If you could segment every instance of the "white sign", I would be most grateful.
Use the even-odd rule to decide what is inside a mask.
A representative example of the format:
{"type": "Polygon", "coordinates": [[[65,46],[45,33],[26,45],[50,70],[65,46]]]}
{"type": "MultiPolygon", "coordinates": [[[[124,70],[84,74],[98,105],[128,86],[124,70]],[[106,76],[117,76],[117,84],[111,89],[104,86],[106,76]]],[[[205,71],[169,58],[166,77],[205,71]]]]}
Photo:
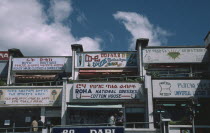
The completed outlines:
{"type": "Polygon", "coordinates": [[[31,122],[31,117],[25,117],[25,122],[31,122]]]}
{"type": "Polygon", "coordinates": [[[99,68],[103,67],[104,68],[108,68],[130,67],[137,67],[137,56],[136,52],[110,52],[104,53],[106,52],[102,52],[100,53],[77,53],[77,67],[82,68],[82,67],[89,68],[99,68]]]}
{"type": "Polygon", "coordinates": [[[197,97],[210,97],[210,80],[154,80],[152,81],[153,87],[153,97],[156,98],[186,98],[194,96],[197,97]]]}
{"type": "Polygon", "coordinates": [[[13,65],[12,69],[15,70],[22,70],[20,71],[25,70],[64,70],[64,65],[66,61],[67,60],[63,57],[64,58],[49,58],[45,57],[47,58],[14,58],[13,61],[13,65]]]}
{"type": "Polygon", "coordinates": [[[149,48],[151,49],[144,49],[143,52],[143,63],[188,63],[205,62],[209,62],[209,60],[210,60],[208,56],[207,51],[205,48],[153,48],[155,49],[149,48]]]}
{"type": "Polygon", "coordinates": [[[1,100],[5,101],[5,105],[48,105],[59,104],[57,103],[59,100],[59,95],[61,91],[61,89],[1,89],[0,92],[2,92],[0,97],[0,101],[1,100]]]}
{"type": "Polygon", "coordinates": [[[135,99],[140,98],[140,95],[143,95],[142,89],[142,85],[138,83],[74,83],[73,88],[73,99],[135,99]]]}
{"type": "Polygon", "coordinates": [[[10,125],[10,120],[5,120],[4,123],[4,125],[10,125]]]}

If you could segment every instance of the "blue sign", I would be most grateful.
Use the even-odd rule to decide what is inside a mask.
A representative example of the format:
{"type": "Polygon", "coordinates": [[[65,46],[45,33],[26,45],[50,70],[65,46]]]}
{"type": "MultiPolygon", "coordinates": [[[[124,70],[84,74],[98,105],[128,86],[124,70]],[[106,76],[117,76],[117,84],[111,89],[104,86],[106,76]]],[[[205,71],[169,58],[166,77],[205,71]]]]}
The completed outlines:
{"type": "Polygon", "coordinates": [[[52,133],[124,133],[124,128],[122,127],[53,127],[52,133]]]}

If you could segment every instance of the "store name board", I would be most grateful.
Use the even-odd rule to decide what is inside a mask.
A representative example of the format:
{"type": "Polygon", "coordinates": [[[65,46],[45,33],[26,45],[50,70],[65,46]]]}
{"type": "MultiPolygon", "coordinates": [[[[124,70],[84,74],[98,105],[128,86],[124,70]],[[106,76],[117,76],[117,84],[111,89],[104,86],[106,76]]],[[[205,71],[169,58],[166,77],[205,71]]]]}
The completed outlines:
{"type": "Polygon", "coordinates": [[[103,127],[99,126],[101,127],[70,127],[72,128],[68,127],[53,127],[52,133],[124,133],[124,128],[122,127],[103,127]]]}
{"type": "Polygon", "coordinates": [[[153,48],[155,49],[144,49],[143,52],[143,63],[196,63],[205,62],[209,62],[210,60],[207,54],[207,50],[204,48],[155,48],[157,49],[153,48]]]}
{"type": "Polygon", "coordinates": [[[9,52],[5,51],[0,51],[0,60],[9,60],[9,52]]]}
{"type": "Polygon", "coordinates": [[[138,83],[74,83],[73,86],[73,99],[135,99],[140,98],[140,94],[142,94],[142,85],[138,83]]]}
{"type": "Polygon", "coordinates": [[[205,97],[210,97],[210,80],[153,80],[153,97],[156,98],[186,98],[194,96],[197,97],[202,97],[207,98],[205,97]]]}
{"type": "Polygon", "coordinates": [[[102,52],[100,53],[77,53],[77,67],[82,68],[108,68],[117,67],[115,68],[124,67],[137,67],[137,56],[136,52],[115,52],[117,53],[110,52],[106,53],[102,52]]]}
{"type": "Polygon", "coordinates": [[[64,70],[64,66],[66,59],[64,58],[14,58],[13,61],[13,65],[12,69],[15,70],[22,70],[20,71],[28,70],[26,71],[31,70],[64,70]]]}
{"type": "Polygon", "coordinates": [[[55,103],[59,101],[59,95],[61,91],[61,89],[0,89],[0,101],[4,101],[4,104],[9,105],[48,105],[57,104],[55,103]]]}

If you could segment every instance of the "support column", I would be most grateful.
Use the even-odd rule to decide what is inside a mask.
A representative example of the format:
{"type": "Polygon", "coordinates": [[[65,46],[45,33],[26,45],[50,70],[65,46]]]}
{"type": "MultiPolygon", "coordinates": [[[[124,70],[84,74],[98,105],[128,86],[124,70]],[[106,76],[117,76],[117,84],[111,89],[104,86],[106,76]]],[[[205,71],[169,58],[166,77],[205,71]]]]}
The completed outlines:
{"type": "Polygon", "coordinates": [[[143,48],[147,46],[149,41],[149,39],[145,38],[139,38],[141,39],[137,39],[136,43],[137,57],[137,62],[139,65],[138,66],[139,76],[141,76],[142,77],[144,73],[143,58],[143,48]]]}
{"type": "MultiPolygon", "coordinates": [[[[77,69],[77,61],[78,63],[77,58],[77,52],[83,52],[83,48],[81,44],[73,44],[71,45],[72,49],[72,78],[73,80],[77,80],[78,79],[79,69],[78,67],[77,69]]],[[[81,61],[84,60],[82,55],[81,54],[80,59],[81,61]]]]}
{"type": "Polygon", "coordinates": [[[9,62],[8,71],[7,82],[7,86],[8,86],[11,84],[10,80],[11,82],[11,70],[12,68],[11,67],[12,63],[11,65],[12,61],[12,56],[10,54],[9,58],[9,62]]]}
{"type": "Polygon", "coordinates": [[[66,125],[66,113],[67,109],[66,100],[66,89],[67,81],[67,77],[65,77],[63,78],[63,82],[62,97],[62,103],[61,118],[61,125],[66,125]]]}
{"type": "Polygon", "coordinates": [[[152,83],[151,76],[149,75],[145,75],[145,87],[147,90],[147,113],[149,125],[149,129],[154,129],[154,125],[153,110],[153,104],[152,89],[152,83]]]}

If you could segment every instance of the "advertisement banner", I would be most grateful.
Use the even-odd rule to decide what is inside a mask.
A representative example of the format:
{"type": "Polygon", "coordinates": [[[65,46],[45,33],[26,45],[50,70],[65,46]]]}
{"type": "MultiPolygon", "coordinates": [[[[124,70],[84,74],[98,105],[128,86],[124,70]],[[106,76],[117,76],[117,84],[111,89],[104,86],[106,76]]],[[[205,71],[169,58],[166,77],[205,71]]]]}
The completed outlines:
{"type": "Polygon", "coordinates": [[[7,105],[47,105],[58,104],[59,100],[60,100],[59,96],[61,91],[61,89],[0,89],[0,101],[4,101],[4,104],[7,105]]]}
{"type": "Polygon", "coordinates": [[[77,53],[77,64],[76,66],[80,68],[112,68],[129,67],[137,67],[137,56],[136,52],[110,52],[104,53],[106,52],[102,52],[100,53],[77,53]]]}
{"type": "Polygon", "coordinates": [[[73,99],[135,99],[140,98],[141,93],[143,95],[142,85],[138,83],[74,83],[73,86],[73,99]]]}
{"type": "Polygon", "coordinates": [[[124,133],[124,128],[122,127],[53,127],[52,132],[53,133],[124,133]]]}
{"type": "Polygon", "coordinates": [[[155,49],[149,48],[151,49],[143,49],[143,63],[193,63],[208,62],[210,61],[209,57],[207,53],[207,49],[205,48],[153,48],[155,49]]]}
{"type": "Polygon", "coordinates": [[[152,81],[153,89],[153,97],[156,98],[188,98],[193,96],[196,97],[203,97],[205,98],[210,97],[210,80],[154,80],[152,81]]]}
{"type": "Polygon", "coordinates": [[[66,61],[67,60],[63,57],[64,58],[49,58],[45,57],[47,58],[14,58],[13,61],[13,65],[12,70],[17,71],[21,71],[28,70],[26,71],[35,70],[64,70],[64,65],[66,61]]]}
{"type": "Polygon", "coordinates": [[[5,51],[0,51],[0,61],[3,60],[9,60],[9,52],[5,51]]]}

